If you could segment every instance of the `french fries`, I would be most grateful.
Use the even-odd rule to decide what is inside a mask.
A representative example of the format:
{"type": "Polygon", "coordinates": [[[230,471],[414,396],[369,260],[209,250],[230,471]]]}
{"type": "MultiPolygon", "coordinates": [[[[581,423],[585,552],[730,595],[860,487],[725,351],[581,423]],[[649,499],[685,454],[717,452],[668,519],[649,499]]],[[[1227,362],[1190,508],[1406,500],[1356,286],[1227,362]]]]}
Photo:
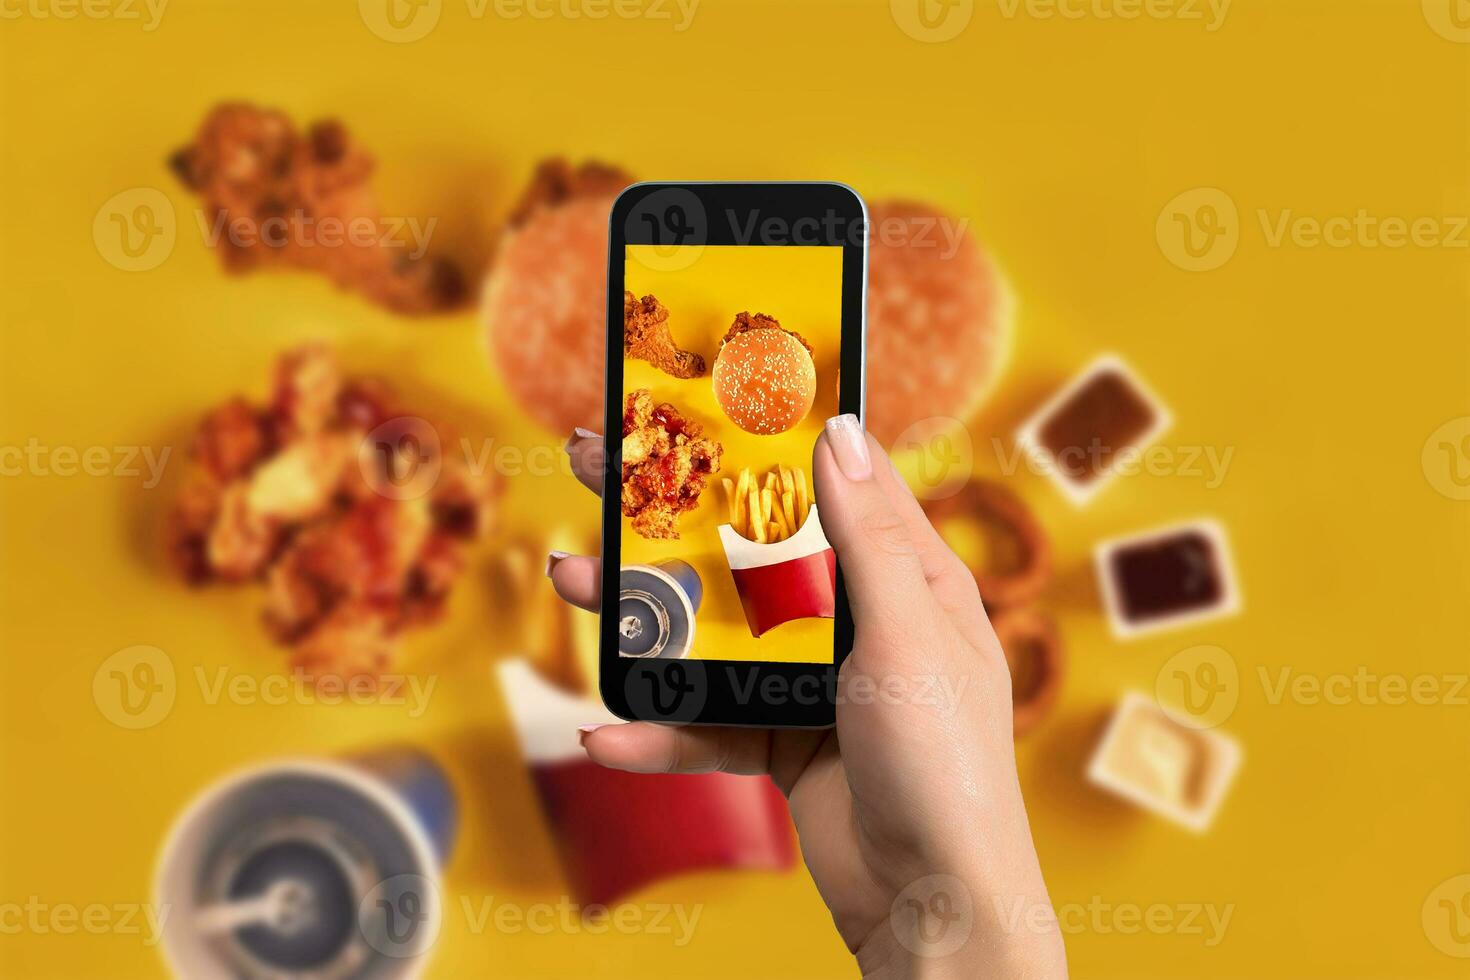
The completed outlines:
{"type": "Polygon", "coordinates": [[[758,543],[772,543],[790,538],[803,526],[811,506],[811,497],[805,472],[801,468],[779,465],[762,476],[753,474],[749,468],[742,468],[736,479],[724,478],[722,484],[726,494],[729,523],[741,536],[758,543]]]}

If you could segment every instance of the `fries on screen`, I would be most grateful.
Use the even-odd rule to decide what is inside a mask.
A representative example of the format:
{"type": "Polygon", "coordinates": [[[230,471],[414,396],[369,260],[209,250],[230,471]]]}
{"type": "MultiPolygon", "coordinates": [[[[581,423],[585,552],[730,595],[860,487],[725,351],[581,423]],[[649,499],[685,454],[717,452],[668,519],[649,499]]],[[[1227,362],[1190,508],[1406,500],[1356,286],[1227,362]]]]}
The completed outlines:
{"type": "Polygon", "coordinates": [[[734,530],[744,538],[760,543],[771,543],[792,537],[804,524],[811,505],[806,473],[798,467],[779,465],[762,476],[751,472],[749,468],[742,468],[735,480],[726,478],[721,481],[727,496],[728,520],[734,530]]]}

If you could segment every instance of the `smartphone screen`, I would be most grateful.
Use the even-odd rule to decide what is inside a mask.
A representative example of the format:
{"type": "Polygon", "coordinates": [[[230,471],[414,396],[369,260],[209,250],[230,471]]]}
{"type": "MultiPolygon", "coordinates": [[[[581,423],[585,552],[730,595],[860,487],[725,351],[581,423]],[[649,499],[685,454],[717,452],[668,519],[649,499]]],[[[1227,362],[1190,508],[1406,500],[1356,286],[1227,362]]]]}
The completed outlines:
{"type": "Polygon", "coordinates": [[[604,472],[599,689],[605,704],[620,717],[695,724],[825,727],[834,721],[837,671],[852,645],[853,627],[839,563],[823,529],[821,500],[811,474],[813,448],[829,416],[862,413],[867,214],[856,192],[831,182],[638,183],[624,192],[612,208],[608,277],[606,446],[613,460],[604,472]]]}
{"type": "Polygon", "coordinates": [[[836,596],[835,555],[823,533],[811,471],[812,449],[826,419],[837,413],[843,313],[843,247],[832,245],[627,245],[623,253],[624,316],[619,654],[629,657],[831,663],[836,596]]]}

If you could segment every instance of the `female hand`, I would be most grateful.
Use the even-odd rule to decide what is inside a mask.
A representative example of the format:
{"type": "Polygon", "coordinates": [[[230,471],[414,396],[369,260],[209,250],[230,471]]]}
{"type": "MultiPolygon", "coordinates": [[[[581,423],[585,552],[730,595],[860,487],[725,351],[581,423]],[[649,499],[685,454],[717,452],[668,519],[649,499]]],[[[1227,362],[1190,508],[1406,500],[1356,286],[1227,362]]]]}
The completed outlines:
{"type": "MultiPolygon", "coordinates": [[[[971,573],[940,538],[876,441],[865,433],[853,415],[830,419],[814,450],[812,470],[825,533],[840,559],[855,626],[854,648],[839,672],[835,729],[820,731],[668,726],[645,722],[601,726],[582,734],[588,756],[604,766],[637,772],[766,774],[787,795],[807,868],[865,977],[1065,978],[1065,954],[1032,842],[1015,766],[1009,672],[971,573]]],[[[547,568],[559,595],[591,611],[599,608],[600,560],[553,554],[547,568]]],[[[566,446],[580,480],[599,491],[605,459],[601,437],[579,430],[566,446]]]]}

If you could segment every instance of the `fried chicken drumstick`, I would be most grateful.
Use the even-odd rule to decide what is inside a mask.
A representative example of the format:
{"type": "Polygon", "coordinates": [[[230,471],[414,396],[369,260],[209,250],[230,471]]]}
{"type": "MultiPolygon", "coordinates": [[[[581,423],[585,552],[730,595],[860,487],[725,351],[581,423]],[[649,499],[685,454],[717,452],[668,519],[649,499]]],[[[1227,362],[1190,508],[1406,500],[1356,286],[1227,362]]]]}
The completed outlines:
{"type": "Polygon", "coordinates": [[[645,296],[640,300],[630,291],[625,291],[624,302],[624,352],[626,357],[644,360],[675,378],[688,379],[704,376],[706,367],[704,358],[699,354],[681,349],[675,342],[667,322],[669,311],[652,295],[645,296]]]}

